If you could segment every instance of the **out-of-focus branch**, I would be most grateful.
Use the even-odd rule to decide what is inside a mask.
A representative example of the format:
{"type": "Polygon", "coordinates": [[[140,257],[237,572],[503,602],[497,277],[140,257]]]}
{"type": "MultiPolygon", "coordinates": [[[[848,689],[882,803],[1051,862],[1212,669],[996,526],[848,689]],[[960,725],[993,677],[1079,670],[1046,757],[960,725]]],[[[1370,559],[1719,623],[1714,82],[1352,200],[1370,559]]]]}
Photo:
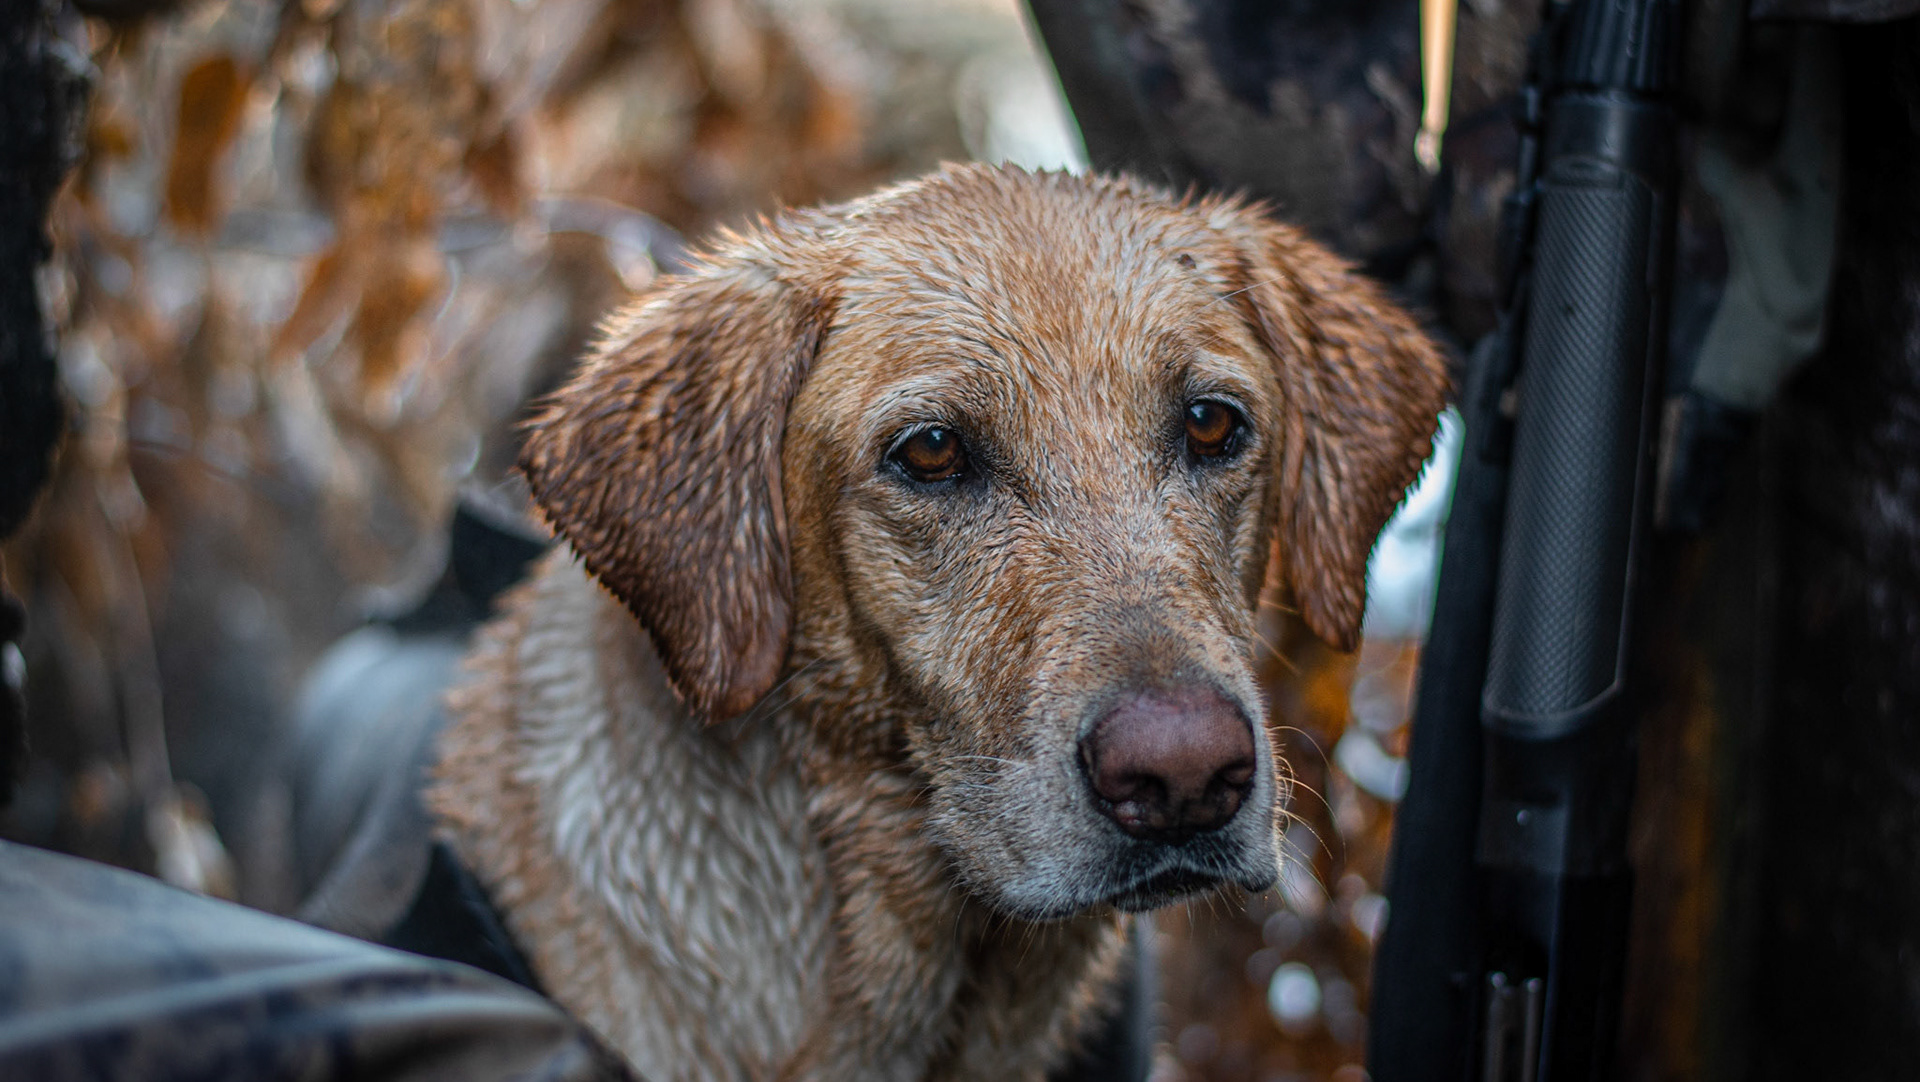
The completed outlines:
{"type": "Polygon", "coordinates": [[[18,526],[48,474],[51,453],[62,427],[62,412],[55,388],[55,363],[35,288],[37,269],[50,252],[44,225],[49,201],[73,159],[76,142],[74,134],[84,103],[83,63],[64,45],[55,29],[56,6],[53,0],[18,0],[0,7],[0,116],[7,118],[0,125],[0,538],[18,526]]]}
{"type": "MultiPolygon", "coordinates": [[[[55,362],[36,287],[38,269],[49,253],[45,224],[49,201],[75,157],[78,120],[83,111],[86,84],[83,62],[65,46],[55,28],[55,0],[19,0],[0,7],[0,126],[0,539],[4,539],[24,518],[48,475],[53,450],[63,427],[63,409],[56,390],[55,362]]],[[[7,805],[24,760],[24,664],[16,642],[24,632],[24,610],[6,590],[4,564],[0,564],[0,807],[7,805]]]]}

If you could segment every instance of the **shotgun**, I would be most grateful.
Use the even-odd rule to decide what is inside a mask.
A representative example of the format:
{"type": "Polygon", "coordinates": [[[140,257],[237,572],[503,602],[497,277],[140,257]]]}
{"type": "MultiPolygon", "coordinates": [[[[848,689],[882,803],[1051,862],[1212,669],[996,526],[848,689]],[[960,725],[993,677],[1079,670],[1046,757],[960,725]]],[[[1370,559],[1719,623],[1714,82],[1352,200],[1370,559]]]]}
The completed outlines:
{"type": "Polygon", "coordinates": [[[1474,353],[1461,399],[1466,441],[1414,715],[1411,785],[1400,810],[1389,876],[1390,919],[1377,955],[1369,1066],[1375,1082],[1456,1078],[1481,1082],[1565,1082],[1606,1077],[1617,1028],[1631,884],[1625,849],[1635,761],[1634,705],[1628,663],[1635,586],[1650,524],[1674,201],[1677,63],[1681,15],[1678,0],[1549,0],[1522,103],[1521,163],[1504,225],[1506,305],[1499,330],[1474,353]]]}

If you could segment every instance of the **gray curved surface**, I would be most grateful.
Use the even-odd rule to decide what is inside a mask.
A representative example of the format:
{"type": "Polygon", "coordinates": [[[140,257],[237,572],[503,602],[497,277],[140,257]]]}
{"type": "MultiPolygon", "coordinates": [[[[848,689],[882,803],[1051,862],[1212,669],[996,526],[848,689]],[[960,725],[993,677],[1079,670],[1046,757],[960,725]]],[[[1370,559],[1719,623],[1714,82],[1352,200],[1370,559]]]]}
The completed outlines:
{"type": "Polygon", "coordinates": [[[13,844],[0,845],[0,1078],[54,1081],[309,1080],[537,1079],[567,1082],[632,1079],[626,1068],[579,1024],[543,998],[474,969],[391,951],[242,907],[177,890],[145,876],[13,844]]]}

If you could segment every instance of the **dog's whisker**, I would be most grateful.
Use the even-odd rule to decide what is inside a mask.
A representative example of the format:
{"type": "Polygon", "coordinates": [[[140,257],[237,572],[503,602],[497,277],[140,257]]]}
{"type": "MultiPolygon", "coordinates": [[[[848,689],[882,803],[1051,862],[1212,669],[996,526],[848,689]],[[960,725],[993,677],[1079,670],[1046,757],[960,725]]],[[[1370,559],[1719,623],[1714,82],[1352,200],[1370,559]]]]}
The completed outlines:
{"type": "Polygon", "coordinates": [[[1301,675],[1302,671],[1296,661],[1290,657],[1275,644],[1256,631],[1255,636],[1262,645],[1266,647],[1269,656],[1279,663],[1288,672],[1290,676],[1297,677],[1301,675]]]}
{"type": "MultiPolygon", "coordinates": [[[[1289,809],[1282,809],[1292,822],[1297,823],[1321,841],[1321,847],[1330,858],[1334,855],[1325,843],[1311,819],[1289,809]]],[[[1292,787],[1304,791],[1315,799],[1331,820],[1332,816],[1331,805],[1318,790],[1297,778],[1291,780],[1292,787]]]]}
{"type": "Polygon", "coordinates": [[[1314,824],[1305,817],[1297,816],[1293,820],[1314,838],[1317,849],[1331,861],[1338,861],[1342,858],[1334,853],[1326,839],[1314,824]]]}
{"type": "Polygon", "coordinates": [[[1239,288],[1216,296],[1209,301],[1213,304],[1224,304],[1243,294],[1264,286],[1277,284],[1285,280],[1283,275],[1275,275],[1268,278],[1257,280],[1239,288]]]}
{"type": "Polygon", "coordinates": [[[1295,725],[1283,723],[1269,726],[1274,732],[1283,733],[1291,732],[1299,735],[1312,749],[1322,766],[1331,771],[1334,767],[1326,751],[1313,734],[1305,729],[1295,725]]]}
{"type": "Polygon", "coordinates": [[[794,686],[801,677],[825,665],[825,659],[817,658],[797,668],[772,688],[755,706],[755,721],[766,721],[783,713],[796,702],[801,689],[794,686]],[[773,703],[774,697],[792,688],[794,695],[779,703],[773,703]]]}
{"type": "Polygon", "coordinates": [[[1301,611],[1298,607],[1286,604],[1270,597],[1262,596],[1257,603],[1257,609],[1262,610],[1273,610],[1286,615],[1295,616],[1301,615],[1301,611]]]}
{"type": "MultiPolygon", "coordinates": [[[[1290,792],[1303,791],[1317,802],[1331,824],[1335,818],[1335,813],[1330,800],[1318,789],[1302,779],[1292,765],[1288,762],[1286,780],[1290,792]]],[[[1331,860],[1341,860],[1342,856],[1335,853],[1327,840],[1308,817],[1295,812],[1290,808],[1282,807],[1282,812],[1314,836],[1322,852],[1331,860]]],[[[1320,756],[1323,767],[1330,774],[1335,768],[1325,754],[1321,751],[1320,756]]],[[[1342,842],[1341,853],[1345,852],[1346,838],[1335,829],[1334,834],[1342,842]]],[[[1294,728],[1311,742],[1318,752],[1319,747],[1309,734],[1294,728]]]]}
{"type": "Polygon", "coordinates": [[[1031,770],[1039,764],[1029,760],[1018,760],[983,754],[960,754],[946,757],[948,762],[974,761],[986,762],[1010,767],[1017,771],[1031,770]]]}

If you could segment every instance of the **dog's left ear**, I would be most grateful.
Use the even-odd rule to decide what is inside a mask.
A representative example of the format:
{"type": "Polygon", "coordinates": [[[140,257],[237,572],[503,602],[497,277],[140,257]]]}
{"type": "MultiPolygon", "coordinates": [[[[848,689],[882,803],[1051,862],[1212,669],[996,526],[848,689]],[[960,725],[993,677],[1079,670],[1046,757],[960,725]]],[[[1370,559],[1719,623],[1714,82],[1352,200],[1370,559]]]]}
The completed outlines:
{"type": "Polygon", "coordinates": [[[792,588],[780,465],[787,410],[814,358],[832,315],[833,301],[822,288],[794,280],[776,267],[770,246],[782,243],[776,234],[730,238],[690,274],[672,278],[610,319],[604,337],[573,378],[530,419],[520,464],[540,508],[597,579],[629,608],[651,636],[674,686],[697,714],[715,721],[743,713],[771,689],[787,656],[791,626],[792,588]]]}
{"type": "Polygon", "coordinates": [[[1373,283],[1303,234],[1252,209],[1237,208],[1241,219],[1231,231],[1241,248],[1242,279],[1232,296],[1263,347],[1273,356],[1284,397],[1275,462],[1277,513],[1274,561],[1310,629],[1335,647],[1348,651],[1358,644],[1365,603],[1367,561],[1377,536],[1428,456],[1448,385],[1444,356],[1417,324],[1373,283]]]}

